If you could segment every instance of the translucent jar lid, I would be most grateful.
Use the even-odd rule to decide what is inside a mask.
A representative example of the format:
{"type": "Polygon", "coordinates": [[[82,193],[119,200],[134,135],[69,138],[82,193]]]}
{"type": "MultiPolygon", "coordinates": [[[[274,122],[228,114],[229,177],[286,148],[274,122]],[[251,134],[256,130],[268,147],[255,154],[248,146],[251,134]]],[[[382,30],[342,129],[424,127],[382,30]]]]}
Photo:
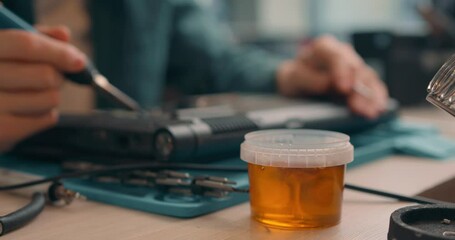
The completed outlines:
{"type": "Polygon", "coordinates": [[[258,165],[291,168],[314,168],[336,166],[343,165],[353,161],[353,147],[349,140],[349,136],[341,133],[329,131],[317,130],[302,130],[291,129],[287,130],[267,130],[252,132],[245,135],[245,140],[241,145],[241,154],[240,158],[246,162],[258,165]]]}

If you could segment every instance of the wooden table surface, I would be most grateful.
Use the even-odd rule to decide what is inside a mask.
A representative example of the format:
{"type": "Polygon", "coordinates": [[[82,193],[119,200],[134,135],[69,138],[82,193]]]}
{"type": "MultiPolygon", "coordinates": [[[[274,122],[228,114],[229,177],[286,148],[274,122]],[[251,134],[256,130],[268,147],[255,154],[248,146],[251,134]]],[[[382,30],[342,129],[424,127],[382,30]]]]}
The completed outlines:
{"type": "MultiPolygon", "coordinates": [[[[279,230],[268,228],[250,219],[250,211],[248,203],[246,203],[194,219],[179,219],[135,211],[88,201],[79,201],[66,208],[46,207],[40,216],[24,228],[0,238],[5,239],[47,239],[135,239],[205,239],[209,240],[222,239],[307,239],[335,240],[339,239],[354,240],[385,240],[387,235],[390,214],[396,209],[413,204],[395,201],[385,198],[352,191],[345,190],[344,196],[342,220],[340,224],[331,228],[294,231],[279,230]]],[[[448,160],[444,161],[403,156],[391,156],[348,171],[345,182],[399,193],[412,195],[450,178],[455,176],[455,161],[448,160]]],[[[434,123],[443,130],[444,134],[455,137],[455,119],[439,110],[427,106],[423,108],[407,109],[401,112],[404,120],[427,123],[434,123]]],[[[8,193],[0,193],[0,215],[10,212],[26,204],[29,199],[8,193]]]]}

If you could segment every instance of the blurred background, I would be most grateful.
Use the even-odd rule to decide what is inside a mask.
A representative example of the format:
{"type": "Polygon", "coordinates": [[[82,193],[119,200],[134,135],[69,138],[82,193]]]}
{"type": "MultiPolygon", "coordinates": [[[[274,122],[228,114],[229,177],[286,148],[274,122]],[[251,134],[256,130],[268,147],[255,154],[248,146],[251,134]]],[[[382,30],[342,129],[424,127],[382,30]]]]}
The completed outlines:
{"type": "Polygon", "coordinates": [[[344,41],[352,43],[361,56],[374,68],[378,71],[388,87],[391,96],[399,100],[402,105],[417,105],[425,103],[426,87],[433,76],[445,60],[454,52],[455,42],[455,26],[453,18],[455,14],[455,0],[349,0],[247,0],[197,0],[202,4],[211,9],[222,24],[231,31],[234,39],[239,42],[258,46],[284,55],[291,56],[295,53],[298,46],[314,37],[326,34],[331,34],[344,41]]]}

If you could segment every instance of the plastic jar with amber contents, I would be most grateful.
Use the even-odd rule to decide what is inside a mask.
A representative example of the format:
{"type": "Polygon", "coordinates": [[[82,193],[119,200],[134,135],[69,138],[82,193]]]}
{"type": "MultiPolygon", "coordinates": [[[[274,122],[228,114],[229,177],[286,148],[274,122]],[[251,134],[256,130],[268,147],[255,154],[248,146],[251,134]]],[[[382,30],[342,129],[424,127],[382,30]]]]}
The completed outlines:
{"type": "Polygon", "coordinates": [[[346,164],[353,160],[353,147],[349,141],[349,136],[335,132],[316,130],[267,130],[249,133],[245,136],[245,140],[241,146],[241,159],[248,162],[248,170],[250,185],[250,201],[252,217],[261,223],[271,226],[282,228],[294,229],[312,227],[326,227],[335,225],[340,222],[345,168],[346,164]]]}

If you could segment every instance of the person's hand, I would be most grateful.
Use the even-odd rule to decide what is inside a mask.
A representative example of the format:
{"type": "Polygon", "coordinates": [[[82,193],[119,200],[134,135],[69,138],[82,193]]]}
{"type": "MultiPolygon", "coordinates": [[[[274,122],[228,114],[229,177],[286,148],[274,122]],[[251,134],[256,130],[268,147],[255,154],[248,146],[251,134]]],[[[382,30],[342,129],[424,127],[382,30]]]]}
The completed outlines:
{"type": "Polygon", "coordinates": [[[8,150],[19,141],[31,135],[56,123],[58,118],[56,109],[59,103],[59,89],[63,80],[62,72],[76,72],[82,70],[85,64],[85,56],[79,50],[67,43],[69,39],[69,31],[62,27],[37,27],[42,34],[33,33],[17,30],[0,30],[0,37],[0,152],[8,150]]]}
{"type": "Polygon", "coordinates": [[[341,42],[330,36],[325,36],[317,39],[310,43],[295,59],[284,62],[278,69],[277,78],[277,85],[280,93],[286,96],[294,97],[302,95],[312,95],[335,94],[344,96],[350,109],[356,113],[369,118],[375,118],[381,114],[385,109],[388,101],[388,93],[383,83],[375,72],[368,66],[364,62],[357,54],[350,45],[341,42]]]}

